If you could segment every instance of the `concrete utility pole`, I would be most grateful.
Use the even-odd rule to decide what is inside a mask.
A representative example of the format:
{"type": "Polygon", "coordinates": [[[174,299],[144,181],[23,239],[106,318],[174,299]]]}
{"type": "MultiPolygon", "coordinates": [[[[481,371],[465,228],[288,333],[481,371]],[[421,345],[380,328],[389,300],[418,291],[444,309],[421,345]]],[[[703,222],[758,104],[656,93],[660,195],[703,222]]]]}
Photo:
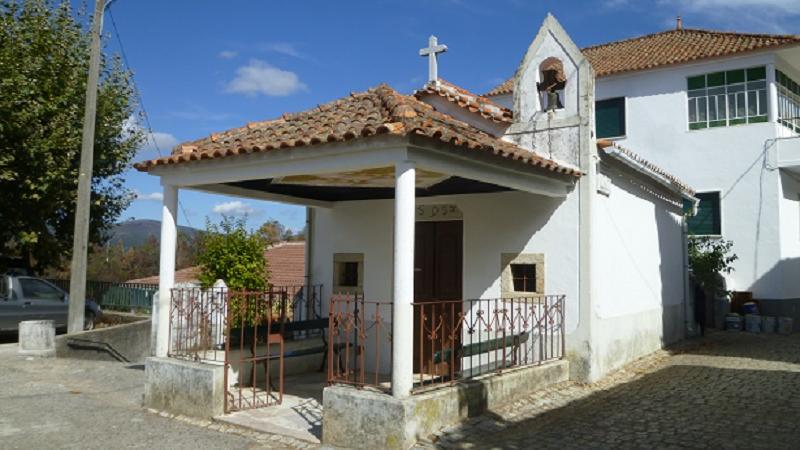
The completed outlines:
{"type": "Polygon", "coordinates": [[[93,149],[95,130],[96,106],[99,74],[101,33],[106,0],[96,0],[91,33],[92,35],[84,117],[76,209],[70,284],[68,322],[68,334],[82,331],[84,327],[84,316],[85,304],[87,255],[90,215],[91,188],[93,165],[93,149]]]}

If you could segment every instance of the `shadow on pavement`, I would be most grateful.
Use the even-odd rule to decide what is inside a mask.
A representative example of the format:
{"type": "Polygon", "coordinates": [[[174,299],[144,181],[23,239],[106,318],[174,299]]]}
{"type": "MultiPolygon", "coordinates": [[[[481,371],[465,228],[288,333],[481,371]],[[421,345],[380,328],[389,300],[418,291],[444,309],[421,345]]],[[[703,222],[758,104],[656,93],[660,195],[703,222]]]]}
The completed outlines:
{"type": "Polygon", "coordinates": [[[683,349],[669,359],[668,364],[631,381],[598,391],[554,409],[511,422],[496,414],[485,415],[479,420],[444,435],[434,446],[438,448],[662,448],[666,447],[795,448],[800,434],[800,366],[795,365],[798,361],[798,336],[728,336],[720,334],[702,341],[694,341],[696,346],[683,349]],[[703,356],[734,356],[748,359],[721,361],[717,358],[702,359],[703,356]]]}

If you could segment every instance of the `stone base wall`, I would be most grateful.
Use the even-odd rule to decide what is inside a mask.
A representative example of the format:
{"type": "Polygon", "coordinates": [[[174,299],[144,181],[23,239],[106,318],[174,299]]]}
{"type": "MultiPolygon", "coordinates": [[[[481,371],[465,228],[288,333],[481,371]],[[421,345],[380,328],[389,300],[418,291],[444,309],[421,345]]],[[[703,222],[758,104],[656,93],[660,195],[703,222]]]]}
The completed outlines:
{"type": "Polygon", "coordinates": [[[456,424],[465,419],[506,404],[531,392],[569,379],[569,363],[565,361],[557,361],[543,365],[512,369],[501,374],[493,374],[416,394],[404,399],[397,399],[384,393],[341,385],[326,387],[323,394],[323,444],[335,447],[405,449],[410,447],[418,440],[442,428],[456,424]]]}
{"type": "Polygon", "coordinates": [[[56,353],[58,357],[66,358],[128,362],[140,362],[150,355],[150,335],[151,321],[147,319],[129,323],[125,323],[108,327],[66,335],[56,336],[56,353]]]}
{"type": "Polygon", "coordinates": [[[224,414],[225,389],[224,382],[224,366],[178,360],[171,358],[160,358],[152,357],[145,360],[145,376],[144,407],[171,413],[203,418],[211,418],[224,414]]]}

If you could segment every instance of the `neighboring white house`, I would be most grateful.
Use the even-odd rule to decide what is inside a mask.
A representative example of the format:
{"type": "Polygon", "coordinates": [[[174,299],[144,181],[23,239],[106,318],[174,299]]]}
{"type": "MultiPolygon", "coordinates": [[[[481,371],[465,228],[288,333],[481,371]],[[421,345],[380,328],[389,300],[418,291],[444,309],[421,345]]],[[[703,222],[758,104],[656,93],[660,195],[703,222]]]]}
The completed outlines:
{"type": "MultiPolygon", "coordinates": [[[[740,257],[728,279],[728,289],[752,292],[768,313],[793,316],[800,321],[800,138],[800,36],[720,32],[682,28],[680,18],[676,29],[582,49],[597,73],[595,89],[597,138],[611,139],[615,144],[632,149],[647,159],[676,174],[695,188],[700,201],[698,215],[688,220],[691,234],[718,236],[734,241],[733,251],[740,257]]],[[[493,100],[510,108],[513,104],[513,81],[509,80],[486,94],[493,100]]]]}
{"type": "MultiPolygon", "coordinates": [[[[565,340],[536,342],[539,362],[564,349],[572,379],[590,381],[634,359],[684,337],[688,317],[683,202],[695,202],[693,189],[630,150],[594,138],[595,76],[589,61],[552,16],[548,16],[522,61],[512,82],[516,93],[508,109],[437,78],[434,53],[443,49],[432,40],[431,80],[411,97],[384,85],[325,104],[311,110],[237,128],[177,146],[170,156],[137,164],[138,169],[160,177],[164,192],[159,311],[166,311],[174,276],[175,224],[178,189],[190,189],[308,205],[308,282],[325,285],[325,295],[345,292],[390,305],[386,314],[368,305],[356,313],[355,327],[370,321],[370,328],[357,337],[360,346],[378,329],[390,331],[386,349],[364,347],[356,356],[369,362],[391,352],[373,371],[390,379],[391,395],[400,402],[410,399],[417,383],[442,376],[421,372],[423,355],[441,362],[458,353],[458,369],[499,361],[498,353],[481,363],[480,358],[491,346],[512,349],[531,343],[530,327],[502,329],[503,337],[481,342],[485,333],[499,333],[497,324],[484,315],[476,338],[466,324],[452,341],[430,354],[420,342],[419,324],[430,319],[421,305],[445,305],[457,314],[471,315],[473,306],[513,316],[559,310],[565,322],[549,318],[531,325],[564,334],[565,340]],[[533,299],[548,293],[564,299],[563,307],[533,299]]],[[[381,423],[383,412],[355,406],[367,401],[354,391],[345,411],[351,427],[340,421],[338,431],[355,439],[365,433],[355,415],[371,416],[363,425],[381,423]]],[[[159,318],[158,356],[167,355],[167,317],[159,318]]],[[[391,424],[392,429],[413,430],[420,422],[406,418],[411,425],[391,424]]],[[[346,445],[348,437],[335,438],[325,433],[328,443],[346,445]]],[[[630,149],[652,153],[646,141],[630,149]]],[[[327,389],[325,402],[345,392],[327,389]]],[[[515,352],[512,365],[524,365],[515,352]]]]}

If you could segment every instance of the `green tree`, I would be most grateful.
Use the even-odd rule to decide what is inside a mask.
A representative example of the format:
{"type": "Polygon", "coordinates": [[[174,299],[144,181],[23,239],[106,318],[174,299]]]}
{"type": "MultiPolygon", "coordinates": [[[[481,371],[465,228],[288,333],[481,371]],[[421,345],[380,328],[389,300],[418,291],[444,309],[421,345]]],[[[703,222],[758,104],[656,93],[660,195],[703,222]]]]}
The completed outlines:
{"type": "Polygon", "coordinates": [[[264,253],[266,247],[264,238],[257,232],[249,232],[245,226],[245,219],[238,219],[224,215],[220,223],[214,224],[207,220],[206,232],[201,235],[200,251],[197,256],[197,261],[201,265],[200,280],[203,287],[209,287],[218,279],[222,279],[231,290],[237,291],[242,290],[259,291],[267,288],[268,269],[264,253]]]}
{"type": "MultiPolygon", "coordinates": [[[[90,42],[89,33],[78,21],[67,0],[57,4],[52,0],[0,0],[0,193],[0,208],[3,225],[0,229],[0,253],[20,256],[39,269],[57,266],[71,251],[90,42]]],[[[124,188],[122,176],[143,140],[143,131],[130,124],[136,113],[135,95],[130,73],[122,68],[118,57],[102,58],[101,73],[98,93],[91,208],[90,243],[103,244],[105,232],[132,200],[132,193],[124,188]]]]}
{"type": "Polygon", "coordinates": [[[732,241],[716,238],[691,236],[689,240],[688,251],[690,269],[695,280],[699,281],[708,292],[714,295],[727,295],[722,282],[721,274],[729,274],[734,270],[733,264],[739,257],[731,252],[733,245],[732,241]]]}
{"type": "Polygon", "coordinates": [[[305,239],[305,232],[304,230],[296,234],[290,229],[277,220],[272,219],[262,224],[258,231],[258,232],[269,246],[278,242],[293,241],[301,241],[305,239]]]}

